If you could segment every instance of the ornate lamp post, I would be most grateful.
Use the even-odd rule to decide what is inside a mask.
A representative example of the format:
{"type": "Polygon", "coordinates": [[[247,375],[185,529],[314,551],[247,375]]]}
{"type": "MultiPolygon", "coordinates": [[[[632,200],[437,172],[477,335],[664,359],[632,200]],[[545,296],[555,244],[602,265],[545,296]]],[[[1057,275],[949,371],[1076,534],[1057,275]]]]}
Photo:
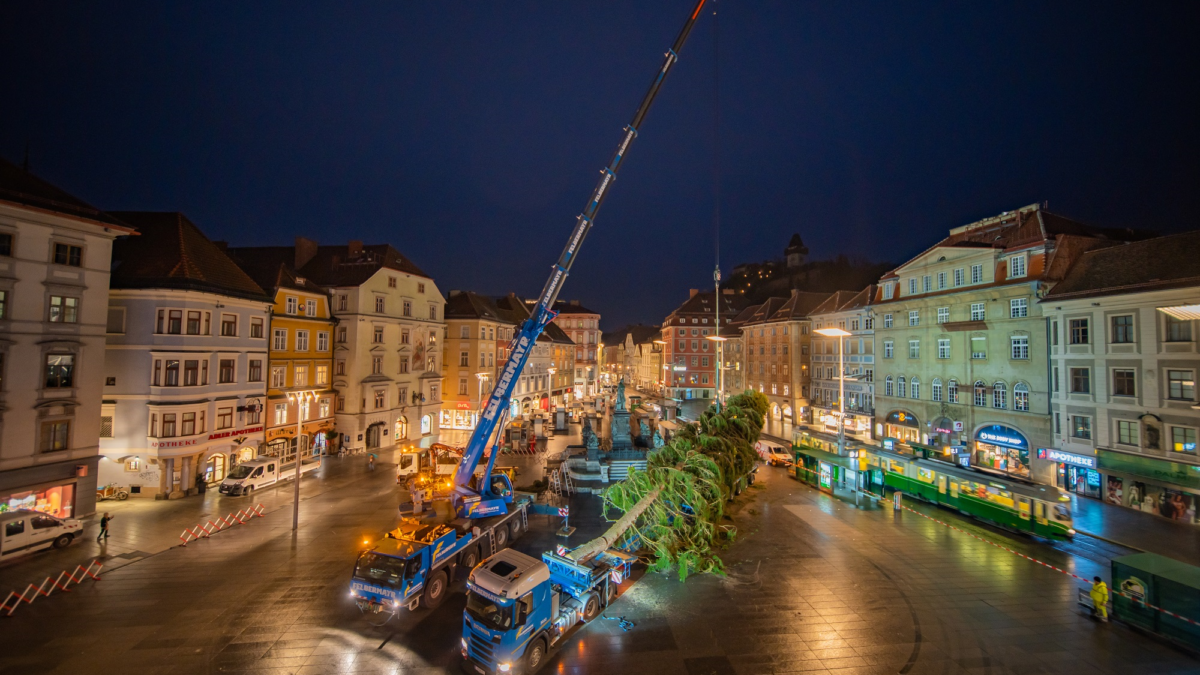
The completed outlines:
{"type": "Polygon", "coordinates": [[[300,496],[301,464],[301,450],[302,424],[305,417],[309,402],[318,399],[318,390],[296,390],[287,394],[288,401],[295,404],[297,417],[296,422],[295,451],[294,496],[293,523],[293,531],[298,530],[298,520],[300,496]]]}

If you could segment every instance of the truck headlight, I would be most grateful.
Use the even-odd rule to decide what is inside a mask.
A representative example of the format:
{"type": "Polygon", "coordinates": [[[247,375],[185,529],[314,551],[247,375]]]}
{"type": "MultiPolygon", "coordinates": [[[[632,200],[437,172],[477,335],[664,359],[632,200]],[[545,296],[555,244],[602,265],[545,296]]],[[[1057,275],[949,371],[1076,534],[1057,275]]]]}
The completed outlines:
{"type": "Polygon", "coordinates": [[[357,595],[356,591],[352,590],[349,593],[350,597],[354,598],[358,596],[357,595]]]}
{"type": "Polygon", "coordinates": [[[509,672],[511,669],[511,663],[500,663],[498,667],[499,672],[509,672]]]}
{"type": "Polygon", "coordinates": [[[468,644],[467,638],[463,637],[460,640],[461,646],[463,650],[467,650],[468,644]]]}

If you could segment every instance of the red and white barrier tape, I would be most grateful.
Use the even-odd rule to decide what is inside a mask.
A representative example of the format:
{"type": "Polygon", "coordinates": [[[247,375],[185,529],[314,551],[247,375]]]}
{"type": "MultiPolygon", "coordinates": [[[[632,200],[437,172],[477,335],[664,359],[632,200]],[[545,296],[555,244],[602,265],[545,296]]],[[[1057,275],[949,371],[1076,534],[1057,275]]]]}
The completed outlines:
{"type": "MultiPolygon", "coordinates": [[[[901,504],[902,509],[988,544],[1060,573],[1090,584],[1093,582],[1073,573],[1010,548],[984,538],[978,535],[948,523],[915,510],[905,505],[901,504]]],[[[1114,589],[1110,589],[1111,595],[1119,595],[1126,598],[1139,605],[1161,612],[1179,620],[1195,625],[1200,626],[1200,622],[1146,602],[1130,594],[1114,589]]],[[[887,499],[882,496],[862,489],[861,492],[883,500],[887,499]]],[[[800,469],[815,474],[816,472],[805,467],[796,466],[800,469]]]]}
{"type": "Polygon", "coordinates": [[[48,577],[39,585],[29,584],[25,590],[20,593],[14,591],[10,593],[0,605],[0,611],[6,611],[5,616],[11,617],[22,601],[29,605],[40,595],[48,597],[56,589],[65,592],[70,592],[69,586],[72,582],[78,584],[82,582],[86,576],[98,581],[100,576],[96,575],[103,566],[98,560],[93,560],[85,569],[81,564],[72,572],[63,571],[57,578],[48,577]],[[66,575],[66,582],[62,580],[66,575]],[[32,596],[29,591],[33,591],[32,596]]]}
{"type": "Polygon", "coordinates": [[[235,514],[231,513],[224,518],[220,518],[215,522],[210,520],[203,524],[197,525],[189,529],[185,529],[179,537],[184,547],[191,541],[202,538],[206,538],[215,533],[237,524],[244,524],[255,516],[264,517],[264,508],[261,503],[253,507],[239,511],[235,514]]]}

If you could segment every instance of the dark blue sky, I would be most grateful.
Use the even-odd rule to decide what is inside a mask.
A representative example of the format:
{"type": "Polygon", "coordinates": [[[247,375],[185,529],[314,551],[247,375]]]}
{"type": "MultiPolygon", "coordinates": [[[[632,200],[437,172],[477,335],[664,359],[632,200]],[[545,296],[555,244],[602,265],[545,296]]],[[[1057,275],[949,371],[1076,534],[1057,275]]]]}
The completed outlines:
{"type": "MultiPolygon", "coordinates": [[[[33,171],[105,209],[183,210],[213,238],[248,245],[290,242],[297,233],[330,243],[354,239],[392,242],[448,289],[536,294],[627,122],[694,0],[575,2],[414,2],[338,3],[254,2],[91,2],[77,1],[0,4],[0,154],[19,162],[28,142],[33,171]]],[[[726,0],[720,4],[720,133],[714,133],[714,22],[707,8],[654,108],[562,294],[602,311],[608,328],[633,320],[659,321],[695,287],[712,283],[713,144],[719,137],[722,159],[722,266],[777,256],[793,231],[800,232],[816,258],[843,253],[901,262],[959,224],[1045,199],[1052,210],[1093,223],[1175,230],[1196,228],[1200,194],[1200,2],[875,3],[726,0]]]]}

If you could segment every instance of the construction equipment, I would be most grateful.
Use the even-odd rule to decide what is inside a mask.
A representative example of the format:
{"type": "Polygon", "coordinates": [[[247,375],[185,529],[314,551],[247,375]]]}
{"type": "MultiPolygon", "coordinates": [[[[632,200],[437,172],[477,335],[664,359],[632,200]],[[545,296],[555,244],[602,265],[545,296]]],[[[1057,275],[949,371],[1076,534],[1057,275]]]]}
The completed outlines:
{"type": "Polygon", "coordinates": [[[458,517],[481,518],[504,513],[512,501],[494,493],[491,486],[497,482],[491,475],[491,469],[499,451],[492,452],[486,474],[488,480],[478,481],[474,479],[474,468],[497,428],[503,429],[513,391],[539,335],[556,314],[552,309],[581,247],[595,220],[599,211],[648,112],[687,38],[704,3],[700,0],[695,7],[665,58],[653,81],[630,122],[608,166],[602,170],[600,179],[579,216],[565,247],[553,267],[550,276],[532,309],[531,315],[519,328],[509,346],[509,356],[465,449],[463,459],[454,477],[453,507],[458,517]]]}
{"type": "MultiPolygon", "coordinates": [[[[466,670],[488,675],[518,672],[533,673],[543,664],[550,650],[559,646],[577,625],[592,620],[616,597],[618,584],[627,576],[636,557],[610,546],[635,523],[640,514],[657,499],[657,489],[629,511],[601,537],[570,552],[563,548],[543,554],[540,560],[512,550],[502,551],[484,562],[470,574],[461,646],[466,670]]],[[[602,176],[538,300],[532,316],[522,326],[512,344],[509,359],[467,448],[455,478],[454,507],[461,516],[486,515],[504,511],[506,503],[484,489],[479,491],[470,484],[471,458],[480,456],[497,423],[507,412],[510,394],[538,335],[553,317],[552,306],[622,162],[649,109],[689,35],[705,0],[699,0],[677,37],[629,126],[609,166],[602,172],[602,176]]]]}

